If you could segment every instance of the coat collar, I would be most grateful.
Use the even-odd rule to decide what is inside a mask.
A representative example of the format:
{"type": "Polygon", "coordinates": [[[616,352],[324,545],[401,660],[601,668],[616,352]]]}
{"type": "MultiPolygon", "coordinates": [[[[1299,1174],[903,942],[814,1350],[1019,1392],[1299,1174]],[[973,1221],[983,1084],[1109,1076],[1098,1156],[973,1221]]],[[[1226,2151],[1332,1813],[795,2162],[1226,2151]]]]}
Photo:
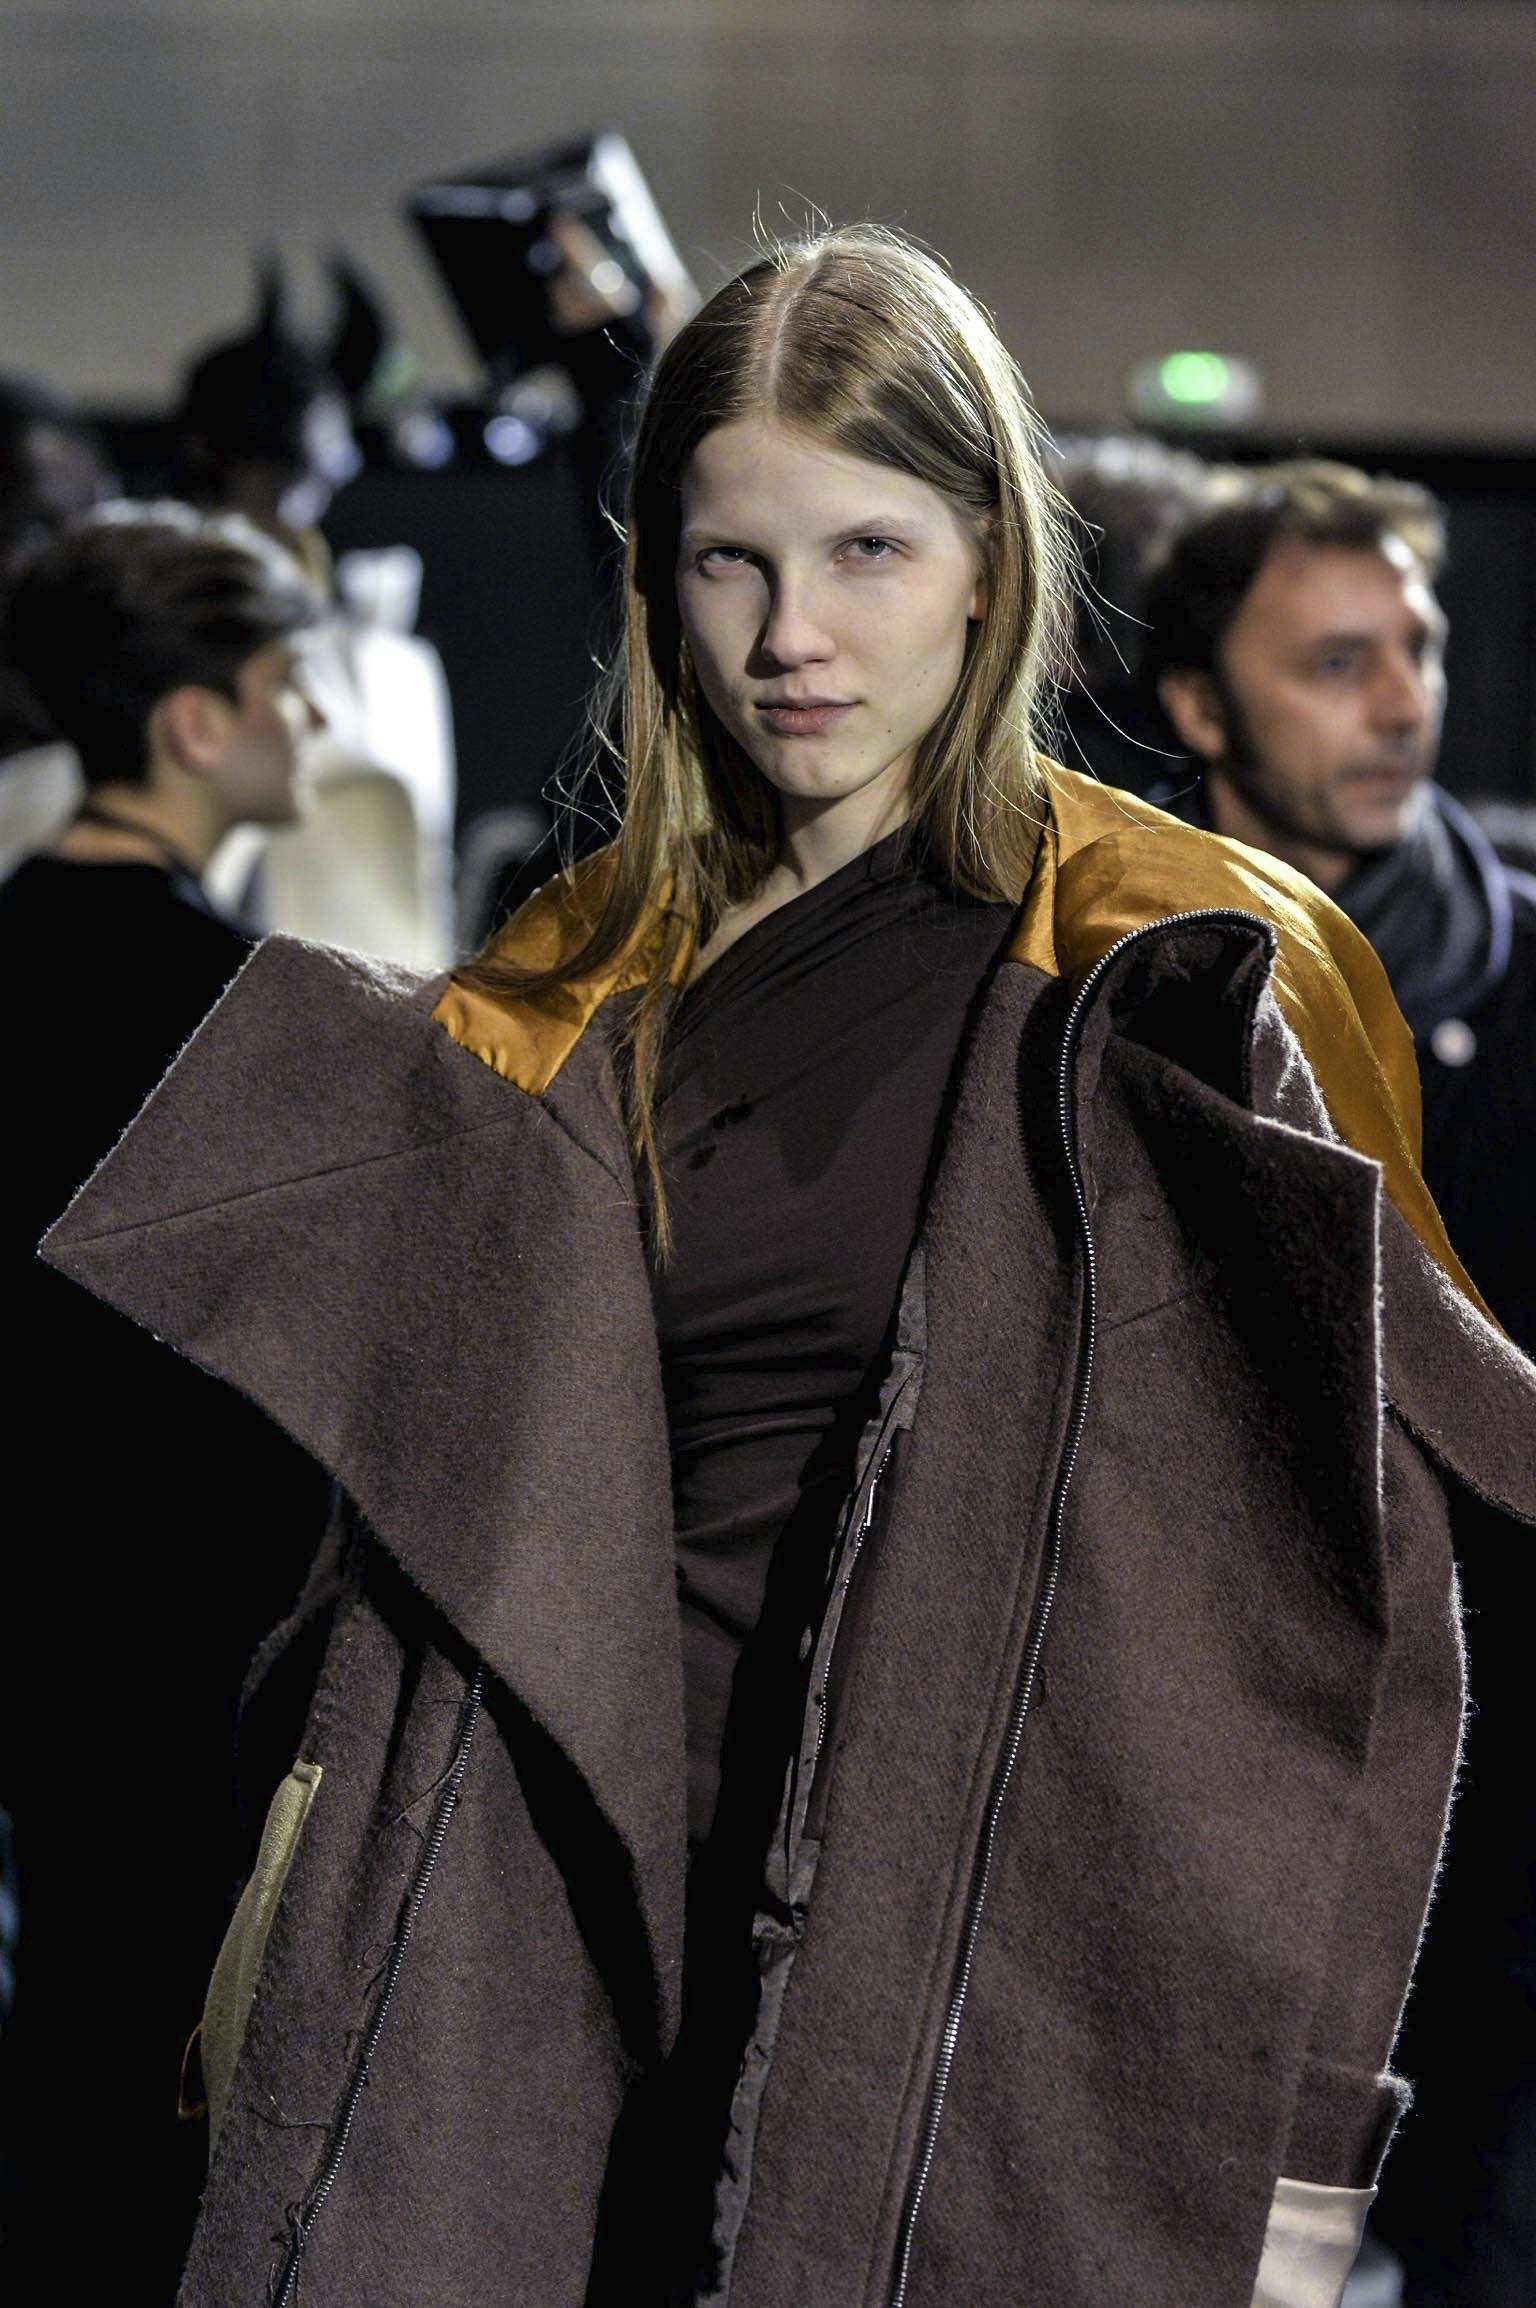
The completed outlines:
{"type": "MultiPolygon", "coordinates": [[[[1247,1305],[1227,1307],[1227,1320],[1247,1335],[1253,1368],[1266,1371],[1273,1400],[1295,1405],[1295,1430],[1342,1511],[1351,1480],[1375,1481],[1377,1401],[1383,1399],[1455,1485],[1505,1516],[1536,1526],[1536,1371],[1379,1188],[1380,1165],[1341,1139],[1271,989],[1278,935],[1241,914],[1203,912],[1117,939],[1092,976],[1073,1063],[1079,1125],[1090,1117],[1108,1064],[1116,1098],[1158,1150],[1160,1189],[1191,1239],[1215,1226],[1223,1260],[1248,1277],[1247,1305]],[[1339,1356],[1324,1431],[1296,1393],[1300,1370],[1326,1352],[1339,1356]],[[1339,1448],[1348,1421],[1358,1430],[1351,1448],[1339,1448]]],[[[1119,1293],[1155,1287],[1155,1277],[1110,1276],[1119,1293]]]]}
{"type": "MultiPolygon", "coordinates": [[[[1302,876],[1264,853],[1184,825],[1151,805],[1053,764],[1046,764],[1049,813],[1008,956],[1076,987],[1126,935],[1161,919],[1202,911],[1247,913],[1275,930],[1271,990],[1320,1086],[1331,1126],[1341,1140],[1378,1163],[1389,1199],[1454,1286],[1485,1316],[1483,1301],[1457,1259],[1419,1169],[1422,1119],[1413,1043],[1376,955],[1336,907],[1302,876]]],[[[556,1080],[604,999],[642,983],[654,963],[663,918],[657,913],[618,960],[600,973],[521,1000],[495,1000],[453,978],[433,1011],[450,1036],[500,1075],[539,1096],[556,1080]]],[[[538,892],[493,942],[492,956],[528,968],[547,967],[577,942],[604,896],[611,852],[603,852],[538,892]]]]}

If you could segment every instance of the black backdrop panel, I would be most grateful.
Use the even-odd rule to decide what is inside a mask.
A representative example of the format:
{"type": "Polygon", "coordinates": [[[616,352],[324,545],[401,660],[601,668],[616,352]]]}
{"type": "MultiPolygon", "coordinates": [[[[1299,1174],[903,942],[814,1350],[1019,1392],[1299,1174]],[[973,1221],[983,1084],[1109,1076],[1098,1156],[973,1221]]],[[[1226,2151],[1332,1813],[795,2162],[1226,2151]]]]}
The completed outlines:
{"type": "Polygon", "coordinates": [[[325,527],[334,551],[409,542],[425,564],[419,629],[442,654],[452,699],[459,761],[461,827],[491,809],[539,799],[580,727],[601,634],[591,544],[570,462],[558,448],[522,467],[468,466],[433,475],[369,469],[335,502],[325,527]]]}

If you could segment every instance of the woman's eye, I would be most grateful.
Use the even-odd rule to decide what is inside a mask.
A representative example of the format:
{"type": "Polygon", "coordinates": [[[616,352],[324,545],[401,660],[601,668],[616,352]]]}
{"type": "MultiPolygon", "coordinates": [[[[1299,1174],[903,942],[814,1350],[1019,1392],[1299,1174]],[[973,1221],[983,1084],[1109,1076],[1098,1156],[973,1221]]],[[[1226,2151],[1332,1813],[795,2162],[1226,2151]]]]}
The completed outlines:
{"type": "Polygon", "coordinates": [[[882,561],[891,557],[895,549],[890,539],[875,535],[852,538],[845,549],[856,560],[868,562],[882,561]]]}
{"type": "Polygon", "coordinates": [[[706,549],[697,556],[696,566],[702,571],[737,569],[750,564],[751,556],[747,549],[721,546],[706,549]]]}

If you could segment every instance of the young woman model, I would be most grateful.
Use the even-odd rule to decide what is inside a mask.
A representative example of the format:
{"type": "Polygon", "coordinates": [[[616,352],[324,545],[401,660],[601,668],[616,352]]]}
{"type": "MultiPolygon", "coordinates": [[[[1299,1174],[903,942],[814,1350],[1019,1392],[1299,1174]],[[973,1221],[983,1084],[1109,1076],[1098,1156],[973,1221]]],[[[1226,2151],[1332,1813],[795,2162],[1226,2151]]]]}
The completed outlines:
{"type": "Polygon", "coordinates": [[[183,2301],[454,2302],[457,2308],[725,2301],[733,2307],[1313,2307],[1336,2300],[1401,2091],[1386,2066],[1436,1862],[1460,1722],[1451,1529],[1536,1517],[1531,1372],[1480,1313],[1416,1173],[1412,1049],[1372,955],[1329,904],[1284,868],[1052,767],[1036,750],[1034,706],[1063,629],[1062,549],[1021,385],[987,320],[938,263],[895,237],[859,231],[788,248],[720,291],[661,359],[639,427],[630,486],[620,839],[552,884],[451,983],[419,987],[278,939],[266,945],[49,1243],[53,1260],[257,1399],[336,1475],[335,1523],[304,1600],[252,1671],[246,1735],[277,1796],[204,2021],[216,2145],[183,2301]]]}

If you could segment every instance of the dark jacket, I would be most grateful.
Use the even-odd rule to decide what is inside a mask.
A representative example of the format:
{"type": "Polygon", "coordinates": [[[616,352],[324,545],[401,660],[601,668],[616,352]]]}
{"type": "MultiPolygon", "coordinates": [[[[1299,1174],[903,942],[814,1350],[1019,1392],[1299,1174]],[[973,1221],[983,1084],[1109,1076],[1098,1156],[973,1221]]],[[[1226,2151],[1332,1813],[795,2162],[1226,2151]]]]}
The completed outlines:
{"type": "MultiPolygon", "coordinates": [[[[1049,832],[1014,944],[978,1020],[904,1313],[910,1424],[873,1514],[873,1436],[819,1645],[762,1945],[765,1991],[725,2191],[731,2308],[1000,2308],[1032,2296],[1059,2308],[1245,2308],[1286,2191],[1368,2189],[1399,2100],[1386,2065],[1434,1871],[1458,1733],[1460,1676],[1450,1545],[1519,1545],[1536,1513],[1533,1372],[1476,1310],[1414,1171],[1408,1042],[1369,950],[1297,877],[1058,774],[1049,832]]],[[[609,995],[646,966],[509,1011],[275,940],[262,950],[121,1148],[49,1237],[51,1259],[256,1397],[337,1474],[344,1504],[305,1609],[266,1659],[254,1715],[304,1657],[305,1721],[246,1918],[250,2001],[182,2301],[567,2308],[636,2291],[589,2278],[613,2127],[677,2025],[685,1859],[683,1730],[665,1414],[631,1169],[608,1083],[609,995]]],[[[558,897],[513,933],[530,952],[564,935],[558,897]]]]}
{"type": "MultiPolygon", "coordinates": [[[[1523,2308],[1536,2294],[1536,1803],[1531,1783],[1528,1624],[1531,1589],[1529,1566],[1479,1558],[1462,1566],[1470,1653],[1470,1717],[1460,1796],[1414,1998],[1398,2053],[1417,2100],[1385,2178],[1374,2224],[1403,2260],[1411,2299],[1474,2308],[1523,2308]]],[[[1457,1248],[1499,1318],[1528,1353],[1536,1349],[1536,879],[1501,861],[1477,822],[1452,797],[1433,785],[1406,839],[1353,874],[1337,898],[1380,954],[1417,1042],[1424,1100],[1424,1170],[1457,1248]]]]}
{"type": "Polygon", "coordinates": [[[152,865],[34,857],[0,887],[0,981],[6,989],[7,1132],[0,1288],[10,1349],[4,1403],[8,1459],[48,1500],[40,1519],[11,1509],[0,1600],[0,1806],[12,1815],[20,1899],[15,2014],[0,2034],[0,2226],[7,2268],[47,2264],[58,2243],[57,2190],[68,2184],[81,2081],[101,2042],[102,2003],[80,1989],[81,1934],[111,1943],[119,2134],[84,2255],[131,2220],[140,2286],[152,2300],[170,2295],[192,2230],[202,2175],[199,2136],[176,2116],[181,2057],[248,1853],[235,1828],[230,1765],[237,1700],[253,1647],[301,1586],[327,1511],[326,1480],[246,1403],[37,1262],[36,1238],[118,1137],[196,1026],[249,956],[253,940],[209,910],[197,885],[152,865]],[[56,1675],[40,1673],[40,1649],[67,1628],[67,1662],[56,1675]],[[173,1753],[183,1815],[154,1794],[173,1753]],[[196,1853],[189,1849],[185,1816],[200,1820],[196,1853]]]}
{"type": "Polygon", "coordinates": [[[1431,787],[1434,810],[1429,842],[1414,845],[1406,870],[1377,890],[1362,874],[1339,900],[1392,969],[1388,932],[1424,939],[1427,887],[1449,887],[1455,912],[1465,920],[1472,967],[1459,982],[1448,977],[1431,982],[1422,999],[1401,1000],[1419,1051],[1424,1106],[1424,1171],[1459,1253],[1501,1322],[1528,1354],[1536,1351],[1536,933],[1536,880],[1501,861],[1474,819],[1447,794],[1431,787]]]}

